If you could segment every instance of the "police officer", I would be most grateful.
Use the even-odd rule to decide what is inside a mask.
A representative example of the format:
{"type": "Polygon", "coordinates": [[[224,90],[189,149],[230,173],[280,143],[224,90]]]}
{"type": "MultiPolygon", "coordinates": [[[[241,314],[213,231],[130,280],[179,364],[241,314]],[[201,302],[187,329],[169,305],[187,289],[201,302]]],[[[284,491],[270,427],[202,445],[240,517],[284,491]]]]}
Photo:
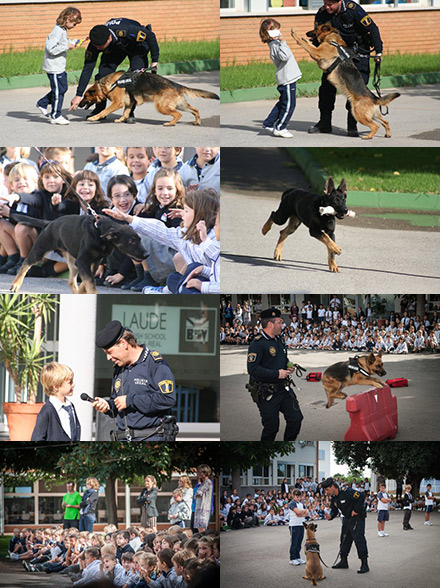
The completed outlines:
{"type": "Polygon", "coordinates": [[[364,573],[369,572],[367,543],[365,537],[365,520],[366,516],[365,497],[364,493],[352,488],[341,489],[333,478],[327,478],[321,485],[324,490],[326,495],[331,497],[330,510],[330,514],[325,511],[325,518],[330,521],[337,516],[339,511],[343,514],[343,518],[340,543],[340,561],[332,568],[345,569],[349,567],[347,558],[354,540],[358,552],[358,556],[361,560],[361,567],[357,573],[364,573]]]}
{"type": "MultiPolygon", "coordinates": [[[[86,50],[84,64],[78,85],[76,95],[72,100],[69,110],[76,110],[86,89],[97,61],[99,53],[103,52],[95,81],[115,71],[121,63],[128,55],[131,71],[148,67],[148,53],[151,52],[151,71],[156,71],[159,57],[159,47],[155,35],[151,30],[150,24],[144,27],[137,21],[125,18],[115,18],[108,21],[103,25],[97,25],[90,30],[89,36],[90,42],[86,50]]],[[[94,111],[87,118],[99,113],[106,107],[106,100],[96,105],[94,111]]]]}
{"type": "Polygon", "coordinates": [[[271,308],[261,312],[262,333],[254,338],[248,349],[247,367],[250,378],[249,388],[258,406],[262,421],[263,428],[261,441],[271,441],[275,440],[279,427],[279,412],[283,414],[286,421],[284,440],[294,441],[298,435],[303,417],[299,404],[293,389],[293,384],[287,379],[296,369],[287,367],[288,360],[286,347],[280,335],[284,322],[278,309],[271,308]],[[255,396],[252,390],[252,386],[255,391],[255,396]]]}
{"type": "Polygon", "coordinates": [[[110,399],[96,398],[93,405],[97,410],[116,419],[117,428],[112,437],[121,440],[169,440],[170,427],[174,427],[175,417],[168,417],[170,409],[176,405],[176,397],[174,377],[168,364],[157,351],[151,351],[144,345],[139,345],[133,333],[118,321],[114,319],[96,336],[96,345],[104,350],[108,360],[112,361],[115,366],[110,399]]]}
{"type": "MultiPolygon", "coordinates": [[[[375,54],[374,61],[380,63],[382,55],[383,46],[378,27],[360,5],[350,0],[324,0],[324,5],[320,8],[315,16],[315,27],[327,22],[337,29],[347,45],[356,51],[358,58],[354,62],[366,84],[368,83],[370,70],[369,60],[370,48],[374,48],[375,54]]],[[[331,120],[336,98],[336,88],[327,80],[327,76],[324,72],[319,90],[319,101],[320,119],[318,123],[310,128],[308,133],[332,133],[331,120]]],[[[352,116],[349,100],[345,105],[348,111],[347,118],[347,136],[358,136],[356,119],[352,116]]]]}

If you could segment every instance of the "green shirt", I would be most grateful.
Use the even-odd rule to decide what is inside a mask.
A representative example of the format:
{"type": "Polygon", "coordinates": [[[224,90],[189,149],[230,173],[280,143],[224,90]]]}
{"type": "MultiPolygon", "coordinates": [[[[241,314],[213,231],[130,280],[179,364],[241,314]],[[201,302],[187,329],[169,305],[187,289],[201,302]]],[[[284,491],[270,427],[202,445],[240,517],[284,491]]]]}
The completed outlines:
{"type": "MultiPolygon", "coordinates": [[[[81,502],[81,495],[76,491],[72,493],[66,493],[63,498],[62,502],[66,503],[66,505],[79,505],[81,502]]],[[[79,509],[70,508],[66,506],[64,516],[64,520],[76,520],[80,518],[80,514],[79,509]]]]}

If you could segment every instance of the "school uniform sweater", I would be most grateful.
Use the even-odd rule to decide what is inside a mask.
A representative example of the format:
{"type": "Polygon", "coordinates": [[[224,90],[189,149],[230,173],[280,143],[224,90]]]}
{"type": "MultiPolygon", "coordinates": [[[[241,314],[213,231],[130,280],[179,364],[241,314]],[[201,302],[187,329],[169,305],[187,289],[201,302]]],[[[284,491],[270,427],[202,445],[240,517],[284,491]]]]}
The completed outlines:
{"type": "MultiPolygon", "coordinates": [[[[37,417],[36,424],[32,434],[31,441],[70,441],[72,440],[63,429],[60,419],[55,408],[49,399],[45,403],[37,417]]],[[[77,424],[77,438],[73,441],[80,441],[81,427],[73,404],[71,404],[77,424]]]]}

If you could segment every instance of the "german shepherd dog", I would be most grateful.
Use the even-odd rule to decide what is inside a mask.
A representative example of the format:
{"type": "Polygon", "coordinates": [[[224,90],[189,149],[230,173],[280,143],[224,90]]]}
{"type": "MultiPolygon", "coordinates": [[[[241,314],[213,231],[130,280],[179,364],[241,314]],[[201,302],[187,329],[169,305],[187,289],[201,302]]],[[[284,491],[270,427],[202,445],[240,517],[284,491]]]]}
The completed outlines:
{"type": "Polygon", "coordinates": [[[204,98],[219,100],[219,96],[213,93],[199,89],[192,89],[167,79],[159,75],[146,72],[133,73],[133,83],[129,90],[114,85],[125,72],[119,71],[103,77],[95,82],[85,93],[78,107],[87,109],[93,104],[99,103],[107,99],[111,99],[111,104],[102,111],[87,120],[92,121],[97,121],[118,110],[124,108],[122,116],[113,122],[118,123],[124,122],[133,115],[136,106],[148,102],[152,102],[159,113],[173,117],[171,121],[164,123],[164,126],[174,126],[182,116],[181,111],[190,111],[195,117],[194,125],[201,125],[200,112],[186,101],[185,95],[204,98]]]}
{"type": "Polygon", "coordinates": [[[56,250],[61,253],[66,260],[69,268],[69,274],[68,285],[73,293],[97,293],[94,274],[101,260],[106,257],[115,249],[135,260],[140,262],[146,257],[146,253],[141,243],[140,237],[129,225],[118,223],[104,216],[99,216],[97,221],[90,215],[65,215],[49,223],[39,235],[12,284],[10,290],[15,293],[19,291],[26,274],[31,267],[42,260],[47,252],[56,250]],[[78,274],[83,282],[78,288],[77,280],[78,274]]]}
{"type": "MultiPolygon", "coordinates": [[[[397,92],[380,98],[376,97],[367,87],[360,73],[350,58],[340,62],[328,76],[329,82],[348,98],[351,104],[353,117],[360,123],[370,128],[370,133],[363,135],[361,139],[371,139],[377,132],[380,126],[375,122],[380,122],[385,129],[385,137],[391,137],[389,122],[381,115],[380,106],[385,106],[401,95],[397,92]]],[[[326,23],[318,26],[307,35],[318,41],[319,45],[317,48],[305,39],[301,39],[291,29],[291,34],[297,43],[306,50],[321,69],[325,72],[331,67],[338,57],[338,47],[330,43],[346,47],[346,44],[336,29],[326,23]]]]}
{"type": "Polygon", "coordinates": [[[381,376],[387,375],[383,366],[381,350],[377,354],[371,353],[367,355],[359,356],[357,360],[358,365],[365,374],[348,368],[350,361],[340,362],[336,363],[327,368],[323,375],[322,380],[323,384],[328,400],[326,408],[331,408],[335,398],[345,399],[348,395],[342,392],[345,387],[353,385],[372,385],[377,388],[383,388],[386,384],[374,375],[381,376]]]}
{"type": "Polygon", "coordinates": [[[304,579],[311,580],[313,586],[317,586],[317,581],[325,579],[327,577],[323,575],[323,571],[320,560],[319,545],[315,537],[315,532],[317,528],[317,524],[303,522],[303,526],[305,527],[306,539],[305,543],[306,563],[304,579]]]}
{"type": "Polygon", "coordinates": [[[310,235],[323,243],[328,249],[328,264],[331,272],[340,272],[339,268],[335,261],[335,255],[341,255],[341,250],[335,242],[335,229],[336,223],[334,215],[321,215],[318,208],[330,206],[334,208],[337,218],[342,219],[348,212],[346,204],[346,184],[343,178],[337,189],[331,176],[327,181],[322,195],[317,194],[293,188],[286,191],[282,194],[280,204],[277,211],[272,212],[262,229],[263,236],[267,234],[273,224],[282,225],[288,221],[288,225],[280,231],[280,236],[274,254],[274,259],[281,261],[284,242],[289,235],[295,232],[302,223],[308,227],[310,235]]]}

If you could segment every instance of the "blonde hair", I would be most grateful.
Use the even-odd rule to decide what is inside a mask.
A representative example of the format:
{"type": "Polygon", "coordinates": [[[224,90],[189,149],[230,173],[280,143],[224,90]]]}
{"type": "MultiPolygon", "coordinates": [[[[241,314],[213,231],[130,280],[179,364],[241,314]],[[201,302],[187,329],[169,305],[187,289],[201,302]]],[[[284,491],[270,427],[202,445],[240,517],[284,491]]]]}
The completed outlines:
{"type": "Polygon", "coordinates": [[[192,486],[190,478],[186,475],[182,475],[181,477],[180,475],[180,480],[182,483],[183,488],[188,489],[188,488],[192,488],[192,486]]]}
{"type": "Polygon", "coordinates": [[[157,483],[156,478],[152,475],[146,475],[144,481],[147,479],[151,480],[153,484],[154,487],[157,487],[157,483]]]}
{"type": "Polygon", "coordinates": [[[197,467],[197,471],[200,473],[207,475],[205,476],[210,476],[212,472],[211,467],[205,464],[202,464],[197,467]]]}
{"type": "Polygon", "coordinates": [[[107,555],[110,556],[116,556],[117,549],[115,544],[104,544],[101,548],[101,556],[107,555]]]}
{"type": "Polygon", "coordinates": [[[270,18],[268,19],[262,19],[260,23],[260,27],[259,34],[262,42],[267,43],[270,41],[275,40],[271,37],[270,37],[267,31],[275,29],[280,29],[281,25],[279,22],[274,19],[270,18]]]}
{"type": "Polygon", "coordinates": [[[22,162],[24,163],[17,163],[11,170],[9,176],[9,181],[11,182],[17,177],[25,177],[33,180],[35,184],[35,188],[37,187],[39,175],[36,169],[33,165],[29,164],[22,162]]]}
{"type": "Polygon", "coordinates": [[[40,379],[44,391],[48,396],[56,394],[55,389],[61,387],[64,382],[73,378],[73,371],[67,365],[51,362],[43,367],[41,372],[40,379]]]}
{"type": "Polygon", "coordinates": [[[86,479],[86,484],[87,482],[96,490],[98,490],[100,486],[99,482],[98,481],[95,477],[90,477],[86,479]]]}
{"type": "Polygon", "coordinates": [[[199,232],[196,226],[201,219],[205,221],[207,233],[211,231],[215,224],[219,206],[219,199],[216,191],[210,188],[199,190],[191,190],[186,194],[184,204],[194,211],[194,218],[184,235],[184,239],[189,240],[198,245],[201,243],[199,232]]]}
{"type": "Polygon", "coordinates": [[[69,20],[78,24],[82,22],[81,11],[74,7],[67,7],[60,12],[56,21],[57,25],[64,27],[67,21],[69,20]]]}

